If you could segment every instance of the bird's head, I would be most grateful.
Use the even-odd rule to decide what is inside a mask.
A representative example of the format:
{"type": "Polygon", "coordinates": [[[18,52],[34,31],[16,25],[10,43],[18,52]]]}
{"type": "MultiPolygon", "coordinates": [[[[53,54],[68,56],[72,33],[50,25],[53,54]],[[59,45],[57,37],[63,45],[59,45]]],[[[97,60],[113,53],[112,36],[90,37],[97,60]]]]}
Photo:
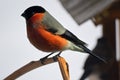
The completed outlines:
{"type": "Polygon", "coordinates": [[[44,13],[46,11],[43,7],[39,6],[33,6],[28,8],[22,13],[21,17],[22,16],[27,20],[29,20],[34,14],[39,13],[44,13]]]}

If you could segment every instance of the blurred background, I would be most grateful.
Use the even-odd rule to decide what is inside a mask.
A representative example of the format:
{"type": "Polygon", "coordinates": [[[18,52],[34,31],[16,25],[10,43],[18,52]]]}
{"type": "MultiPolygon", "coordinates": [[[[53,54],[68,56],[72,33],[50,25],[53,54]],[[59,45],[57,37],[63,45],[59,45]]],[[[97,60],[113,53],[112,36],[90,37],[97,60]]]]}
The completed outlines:
{"type": "MultiPolygon", "coordinates": [[[[0,78],[1,80],[8,76],[10,74],[24,65],[31,61],[38,60],[48,54],[45,52],[40,51],[33,47],[29,42],[27,38],[26,30],[26,26],[25,21],[23,17],[21,17],[21,15],[25,9],[29,7],[34,5],[38,5],[43,7],[53,16],[66,28],[76,35],[79,38],[88,44],[88,48],[92,50],[96,53],[97,52],[96,49],[95,49],[98,42],[101,44],[101,40],[102,42],[103,40],[102,45],[105,41],[103,37],[102,37],[104,33],[103,28],[104,28],[102,24],[101,25],[97,25],[103,21],[97,16],[92,20],[88,19],[94,16],[92,15],[97,15],[98,13],[95,14],[91,13],[90,16],[85,17],[82,17],[82,21],[80,21],[79,17],[75,18],[69,14],[69,8],[66,10],[64,5],[68,5],[63,3],[65,3],[64,0],[61,0],[61,2],[58,0],[30,0],[22,0],[18,1],[14,0],[10,1],[4,0],[0,2],[0,8],[1,12],[0,17],[1,26],[0,33],[0,55],[1,53],[0,60],[0,69],[1,73],[0,78]],[[77,20],[77,24],[76,22],[77,20]]],[[[64,51],[61,56],[65,58],[69,65],[70,75],[71,80],[79,80],[80,78],[83,74],[86,68],[85,67],[85,61],[87,65],[88,62],[89,64],[89,59],[87,63],[86,60],[87,58],[88,60],[88,54],[79,53],[79,52],[68,51],[64,51]]],[[[24,75],[17,79],[18,80],[41,80],[39,79],[48,80],[48,79],[55,80],[62,80],[62,76],[59,69],[58,63],[52,63],[54,64],[47,65],[36,69],[24,75]]],[[[103,11],[101,10],[104,8],[109,6],[105,6],[103,7],[98,11],[97,12],[103,11]]],[[[109,60],[110,57],[106,59],[109,60]]],[[[104,55],[101,55],[105,58],[107,58],[103,56],[104,55]]],[[[109,5],[111,4],[110,2],[109,5]]]]}

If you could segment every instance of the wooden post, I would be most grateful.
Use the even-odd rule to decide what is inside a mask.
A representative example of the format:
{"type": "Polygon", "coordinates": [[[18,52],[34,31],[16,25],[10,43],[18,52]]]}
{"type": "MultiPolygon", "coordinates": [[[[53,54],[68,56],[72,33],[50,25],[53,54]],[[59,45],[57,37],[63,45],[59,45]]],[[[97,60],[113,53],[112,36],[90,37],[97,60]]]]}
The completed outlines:
{"type": "Polygon", "coordinates": [[[115,19],[109,18],[108,18],[107,22],[103,23],[102,22],[103,28],[103,35],[107,40],[109,45],[114,52],[113,55],[113,61],[112,66],[108,72],[109,78],[108,80],[119,80],[119,76],[118,73],[119,75],[118,69],[119,71],[118,66],[116,59],[116,36],[115,35],[116,31],[115,27],[116,29],[115,25],[116,27],[115,23],[115,19]]]}

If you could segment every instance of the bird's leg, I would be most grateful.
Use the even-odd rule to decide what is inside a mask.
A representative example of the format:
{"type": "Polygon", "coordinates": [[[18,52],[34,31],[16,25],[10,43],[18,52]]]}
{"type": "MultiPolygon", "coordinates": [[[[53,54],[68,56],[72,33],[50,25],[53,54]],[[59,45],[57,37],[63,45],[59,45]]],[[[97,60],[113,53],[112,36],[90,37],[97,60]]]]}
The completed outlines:
{"type": "Polygon", "coordinates": [[[54,56],[61,56],[59,55],[63,52],[61,51],[56,55],[54,56]]]}
{"type": "Polygon", "coordinates": [[[57,55],[53,56],[53,58],[56,62],[57,58],[58,57],[59,57],[62,52],[61,50],[57,55]]]}
{"type": "Polygon", "coordinates": [[[53,52],[51,53],[46,56],[40,59],[46,59],[51,55],[55,53],[53,52]]]}
{"type": "Polygon", "coordinates": [[[59,53],[54,56],[55,57],[61,56],[59,55],[63,52],[61,50],[59,53]]]}
{"type": "Polygon", "coordinates": [[[46,59],[51,55],[55,52],[53,52],[44,57],[40,59],[41,63],[44,64],[45,59],[46,59]]]}

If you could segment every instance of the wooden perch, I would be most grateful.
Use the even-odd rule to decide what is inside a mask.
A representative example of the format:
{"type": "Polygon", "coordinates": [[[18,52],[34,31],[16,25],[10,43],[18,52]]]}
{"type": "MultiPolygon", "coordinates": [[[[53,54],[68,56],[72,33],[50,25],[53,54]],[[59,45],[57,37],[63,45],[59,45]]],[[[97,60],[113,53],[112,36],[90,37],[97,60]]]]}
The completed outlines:
{"type": "Polygon", "coordinates": [[[68,71],[68,67],[66,67],[66,62],[64,58],[60,57],[52,57],[54,58],[49,58],[44,61],[44,65],[43,62],[42,64],[40,60],[36,61],[32,61],[19,69],[14,72],[4,79],[5,80],[14,80],[19,77],[30,71],[39,67],[41,67],[48,64],[53,63],[58,61],[59,63],[59,64],[63,78],[63,80],[70,80],[69,75],[68,77],[69,72],[66,71],[68,71]]]}

